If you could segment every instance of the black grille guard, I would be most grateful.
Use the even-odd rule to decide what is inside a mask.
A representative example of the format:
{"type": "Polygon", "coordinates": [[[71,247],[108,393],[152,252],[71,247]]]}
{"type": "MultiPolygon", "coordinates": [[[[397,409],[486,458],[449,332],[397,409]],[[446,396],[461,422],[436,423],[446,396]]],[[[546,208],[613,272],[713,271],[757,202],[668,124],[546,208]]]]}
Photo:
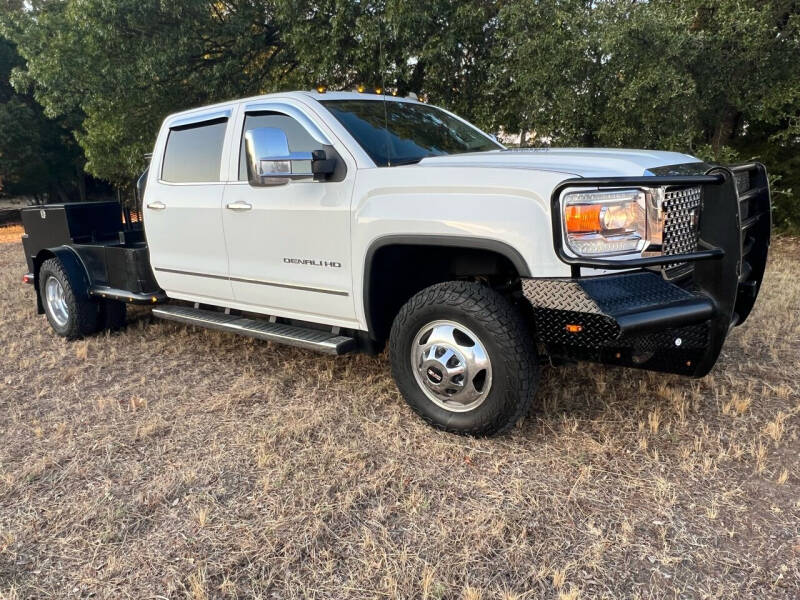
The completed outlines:
{"type": "Polygon", "coordinates": [[[711,369],[731,328],[744,322],[752,310],[763,279],[771,233],[771,211],[769,186],[765,167],[758,162],[732,166],[712,166],[702,175],[654,175],[639,177],[577,178],[562,181],[554,190],[551,199],[554,250],[560,259],[572,268],[572,278],[549,280],[555,287],[549,287],[545,280],[530,280],[523,286],[534,307],[540,342],[551,345],[553,353],[609,363],[702,376],[711,369]],[[579,258],[565,252],[562,234],[561,193],[568,188],[668,187],[699,186],[702,190],[697,250],[685,253],[620,260],[579,258]],[[568,301],[558,308],[546,300],[555,288],[572,299],[585,296],[593,302],[592,310],[568,301]],[[676,263],[692,263],[691,273],[678,282],[669,282],[660,270],[676,263]],[[563,334],[565,324],[578,322],[582,316],[588,325],[584,337],[563,334]],[[625,274],[581,277],[581,268],[630,271],[625,274]],[[642,347],[654,350],[650,359],[638,360],[642,347]],[[644,286],[650,291],[648,296],[641,296],[644,286]],[[648,274],[644,277],[629,277],[635,273],[648,274]],[[682,298],[673,297],[679,292],[686,295],[682,298]]]}

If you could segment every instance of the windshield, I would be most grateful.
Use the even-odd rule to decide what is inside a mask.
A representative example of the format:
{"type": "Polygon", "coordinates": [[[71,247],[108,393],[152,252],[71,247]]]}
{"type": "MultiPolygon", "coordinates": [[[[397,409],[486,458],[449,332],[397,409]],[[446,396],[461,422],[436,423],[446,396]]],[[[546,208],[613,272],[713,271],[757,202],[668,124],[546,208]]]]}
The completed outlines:
{"type": "Polygon", "coordinates": [[[433,106],[407,102],[371,100],[325,100],[321,102],[349,132],[379,167],[413,163],[430,156],[503,149],[500,145],[472,126],[433,106]]]}

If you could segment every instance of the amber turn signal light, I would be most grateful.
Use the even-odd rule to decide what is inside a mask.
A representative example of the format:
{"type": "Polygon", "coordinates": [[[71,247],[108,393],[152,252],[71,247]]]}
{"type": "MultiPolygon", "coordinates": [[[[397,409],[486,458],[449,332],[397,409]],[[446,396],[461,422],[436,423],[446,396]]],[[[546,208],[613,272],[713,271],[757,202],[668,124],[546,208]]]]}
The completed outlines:
{"type": "Polygon", "coordinates": [[[566,227],[568,233],[580,233],[601,231],[600,217],[602,206],[598,204],[590,204],[588,205],[567,205],[565,212],[566,227]]]}
{"type": "Polygon", "coordinates": [[[567,324],[565,328],[567,332],[572,333],[578,333],[582,331],[582,325],[576,324],[567,324]]]}

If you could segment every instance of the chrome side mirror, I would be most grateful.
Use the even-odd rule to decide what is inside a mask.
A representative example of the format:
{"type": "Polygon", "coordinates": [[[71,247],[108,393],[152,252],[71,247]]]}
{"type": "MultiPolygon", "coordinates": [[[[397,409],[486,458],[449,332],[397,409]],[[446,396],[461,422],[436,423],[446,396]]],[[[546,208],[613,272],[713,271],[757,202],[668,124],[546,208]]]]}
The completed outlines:
{"type": "Polygon", "coordinates": [[[269,186],[286,184],[291,180],[318,179],[333,172],[336,161],[326,158],[323,150],[311,152],[290,152],[286,135],[281,129],[265,127],[252,129],[245,133],[245,143],[248,178],[252,186],[269,186]]]}

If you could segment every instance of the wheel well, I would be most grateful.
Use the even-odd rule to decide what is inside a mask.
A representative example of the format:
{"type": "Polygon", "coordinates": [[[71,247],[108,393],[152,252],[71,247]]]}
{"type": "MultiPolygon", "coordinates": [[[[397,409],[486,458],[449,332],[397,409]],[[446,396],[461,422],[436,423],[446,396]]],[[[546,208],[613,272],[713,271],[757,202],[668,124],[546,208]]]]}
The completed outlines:
{"type": "MultiPolygon", "coordinates": [[[[481,248],[434,244],[418,244],[399,243],[380,246],[369,254],[365,273],[364,304],[371,338],[382,344],[387,339],[394,319],[400,309],[414,294],[431,285],[449,280],[481,280],[493,287],[510,291],[519,288],[521,272],[509,257],[499,251],[481,248]]],[[[518,256],[513,256],[516,263],[520,260],[518,256]]]]}
{"type": "Polygon", "coordinates": [[[55,253],[48,249],[44,249],[39,252],[36,256],[34,260],[34,266],[35,270],[34,273],[38,278],[38,273],[42,264],[48,259],[56,257],[55,253]]]}

